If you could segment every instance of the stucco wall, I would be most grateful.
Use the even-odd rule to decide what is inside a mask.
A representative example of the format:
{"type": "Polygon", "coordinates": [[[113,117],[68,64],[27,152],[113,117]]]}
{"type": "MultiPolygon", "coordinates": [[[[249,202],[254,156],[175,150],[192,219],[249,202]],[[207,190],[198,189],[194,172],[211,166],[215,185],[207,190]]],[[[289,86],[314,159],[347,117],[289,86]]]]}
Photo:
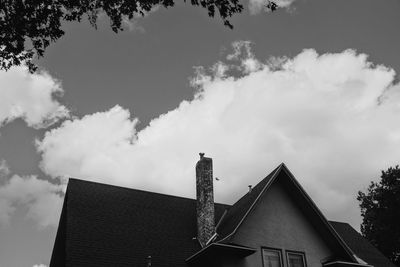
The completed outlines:
{"type": "Polygon", "coordinates": [[[257,205],[239,229],[233,242],[243,245],[258,249],[258,251],[244,259],[243,261],[235,263],[228,263],[224,266],[257,267],[262,267],[261,247],[267,247],[281,249],[283,260],[283,266],[287,267],[286,252],[288,250],[304,252],[306,257],[307,267],[322,266],[321,261],[332,255],[333,253],[324,241],[313,228],[309,221],[294,202],[280,183],[278,179],[269,189],[260,200],[257,205]]]}

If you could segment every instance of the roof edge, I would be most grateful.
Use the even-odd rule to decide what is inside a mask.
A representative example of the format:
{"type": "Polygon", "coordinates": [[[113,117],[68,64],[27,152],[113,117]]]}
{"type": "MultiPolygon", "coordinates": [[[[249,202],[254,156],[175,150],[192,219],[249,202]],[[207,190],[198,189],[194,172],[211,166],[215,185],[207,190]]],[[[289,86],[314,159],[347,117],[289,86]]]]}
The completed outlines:
{"type": "Polygon", "coordinates": [[[295,178],[294,176],[287,167],[283,164],[284,168],[285,171],[294,184],[298,187],[299,190],[303,195],[309,203],[312,208],[317,214],[323,222],[328,229],[336,239],[343,248],[348,255],[354,262],[358,263],[357,259],[355,258],[355,254],[336,231],[323,214],[315,203],[307,193],[301,185],[295,178]]]}
{"type": "MultiPolygon", "coordinates": [[[[70,181],[74,183],[89,183],[98,185],[111,187],[118,188],[126,190],[136,191],[144,193],[147,193],[159,195],[169,197],[195,201],[197,199],[193,198],[185,197],[182,196],[172,195],[164,193],[150,191],[139,189],[123,186],[116,185],[114,184],[110,184],[99,182],[71,177],[69,177],[68,180],[67,190],[65,191],[68,191],[68,186],[70,182],[70,181]]],[[[223,203],[214,203],[214,204],[226,206],[230,207],[231,205],[223,203]]]]}
{"type": "Polygon", "coordinates": [[[185,260],[187,262],[191,261],[196,258],[202,255],[203,254],[207,251],[214,247],[222,247],[229,248],[237,250],[246,251],[250,254],[251,254],[257,251],[258,250],[254,248],[237,245],[227,244],[215,243],[211,243],[211,244],[203,248],[199,251],[194,254],[185,260]]]}
{"type": "Polygon", "coordinates": [[[354,266],[371,267],[375,267],[373,266],[368,264],[354,263],[347,262],[341,261],[335,261],[331,262],[325,263],[322,265],[325,267],[325,266],[338,265],[338,264],[341,265],[348,265],[349,267],[354,266]]]}
{"type": "MultiPolygon", "coordinates": [[[[250,212],[254,207],[258,201],[261,197],[264,192],[273,182],[276,178],[280,172],[281,170],[285,165],[286,164],[282,163],[276,168],[275,169],[273,175],[271,178],[260,192],[256,199],[254,201],[244,215],[232,232],[217,242],[222,242],[234,235],[243,222],[247,217],[250,212]]],[[[268,174],[266,177],[267,177],[270,175],[268,174]]]]}

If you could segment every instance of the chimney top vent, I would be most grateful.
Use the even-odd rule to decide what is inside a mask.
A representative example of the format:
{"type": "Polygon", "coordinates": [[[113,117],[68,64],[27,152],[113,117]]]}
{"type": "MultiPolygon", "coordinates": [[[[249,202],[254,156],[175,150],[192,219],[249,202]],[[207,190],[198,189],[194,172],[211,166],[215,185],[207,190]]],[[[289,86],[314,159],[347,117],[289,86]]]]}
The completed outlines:
{"type": "Polygon", "coordinates": [[[201,160],[204,156],[206,154],[204,153],[199,153],[200,157],[201,160]]]}

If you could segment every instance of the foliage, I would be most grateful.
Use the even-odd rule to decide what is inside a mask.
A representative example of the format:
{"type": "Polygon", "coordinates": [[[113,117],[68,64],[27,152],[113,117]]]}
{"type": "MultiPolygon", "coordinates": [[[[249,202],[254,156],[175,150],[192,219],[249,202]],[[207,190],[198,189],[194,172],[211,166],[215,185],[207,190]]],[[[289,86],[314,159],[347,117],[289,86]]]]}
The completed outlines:
{"type": "Polygon", "coordinates": [[[278,6],[276,3],[276,2],[268,0],[266,6],[266,8],[272,11],[272,12],[276,10],[277,10],[278,6]]]}
{"type": "Polygon", "coordinates": [[[366,193],[359,191],[358,193],[357,200],[360,201],[361,214],[363,218],[361,229],[362,234],[384,254],[398,266],[400,266],[400,170],[398,165],[394,168],[390,167],[387,171],[382,171],[380,182],[371,182],[366,193]]]}
{"type": "MultiPolygon", "coordinates": [[[[124,18],[132,19],[136,13],[143,16],[155,6],[172,7],[175,0],[0,0],[0,69],[6,70],[15,65],[19,65],[24,61],[32,72],[37,68],[32,61],[34,57],[42,57],[47,47],[65,34],[61,27],[62,23],[66,21],[81,21],[83,17],[87,17],[91,25],[96,28],[96,22],[99,14],[104,14],[110,19],[111,25],[111,29],[116,33],[123,30],[122,26],[122,22],[124,18]]],[[[239,13],[243,10],[243,6],[239,2],[239,0],[190,0],[190,3],[195,6],[199,6],[206,9],[210,17],[213,17],[217,11],[223,22],[227,27],[232,28],[229,18],[234,14],[239,13]]]]}

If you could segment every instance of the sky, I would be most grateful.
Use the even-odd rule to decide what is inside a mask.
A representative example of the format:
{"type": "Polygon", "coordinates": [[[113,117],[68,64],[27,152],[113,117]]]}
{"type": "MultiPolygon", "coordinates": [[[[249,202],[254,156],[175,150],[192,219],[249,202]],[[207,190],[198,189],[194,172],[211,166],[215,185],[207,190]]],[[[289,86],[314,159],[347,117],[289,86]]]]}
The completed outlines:
{"type": "Polygon", "coordinates": [[[101,17],[97,31],[90,27],[87,22],[63,24],[66,35],[49,47],[44,57],[39,60],[40,71],[32,76],[23,65],[0,74],[0,267],[46,267],[49,263],[68,177],[193,198],[195,194],[195,165],[200,151],[213,158],[215,176],[220,179],[214,183],[216,202],[231,204],[248,190],[248,185],[255,185],[281,162],[285,163],[328,219],[348,222],[357,230],[362,220],[356,198],[358,190],[365,190],[371,181],[378,181],[381,171],[400,163],[400,85],[398,75],[400,71],[400,34],[400,1],[346,0],[282,0],[280,9],[273,13],[266,12],[261,0],[242,1],[246,10],[230,19],[235,29],[226,28],[219,18],[208,18],[206,10],[179,2],[174,8],[156,8],[145,16],[124,23],[125,31],[116,35],[110,29],[108,19],[101,17]]]}

